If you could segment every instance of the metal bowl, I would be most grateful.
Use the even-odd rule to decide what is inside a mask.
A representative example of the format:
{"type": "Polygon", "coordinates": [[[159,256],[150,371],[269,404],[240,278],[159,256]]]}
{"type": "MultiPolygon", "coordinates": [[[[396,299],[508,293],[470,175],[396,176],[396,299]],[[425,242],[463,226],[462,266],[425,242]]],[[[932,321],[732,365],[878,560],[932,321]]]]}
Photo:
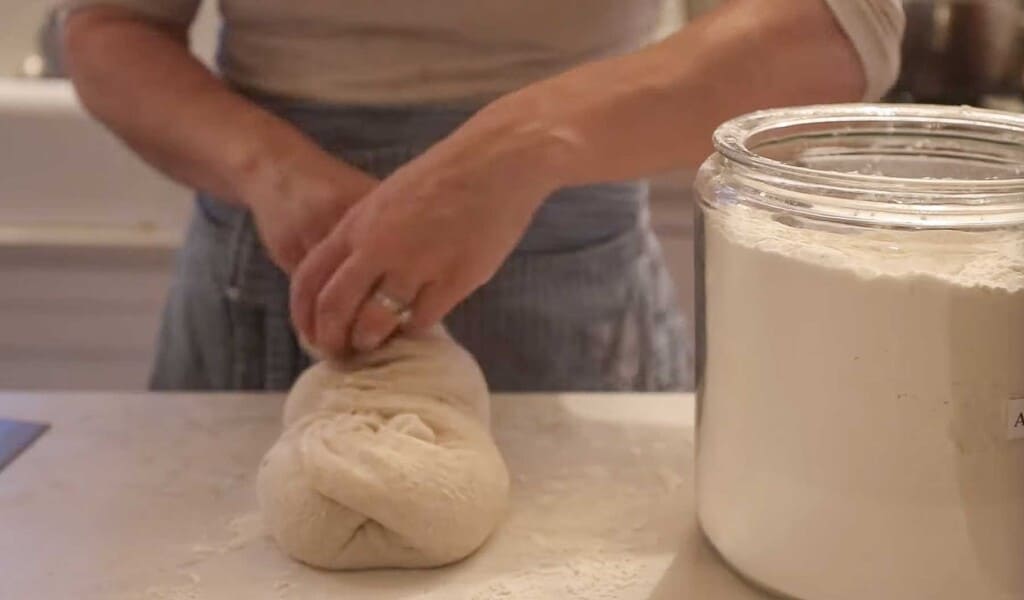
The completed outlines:
{"type": "Polygon", "coordinates": [[[907,16],[907,30],[904,38],[901,75],[891,94],[891,99],[944,103],[978,103],[984,96],[998,94],[1019,94],[1022,88],[1021,75],[1024,68],[1024,29],[1021,22],[1023,12],[1019,0],[903,0],[907,16]]]}
{"type": "MultiPolygon", "coordinates": [[[[948,104],[966,103],[976,104],[989,95],[1020,95],[1024,87],[1021,80],[1024,69],[1024,26],[1022,22],[1022,0],[902,0],[908,20],[904,39],[901,76],[887,99],[894,101],[909,101],[948,104]]],[[[720,4],[723,0],[682,0],[689,19],[720,4]]]]}

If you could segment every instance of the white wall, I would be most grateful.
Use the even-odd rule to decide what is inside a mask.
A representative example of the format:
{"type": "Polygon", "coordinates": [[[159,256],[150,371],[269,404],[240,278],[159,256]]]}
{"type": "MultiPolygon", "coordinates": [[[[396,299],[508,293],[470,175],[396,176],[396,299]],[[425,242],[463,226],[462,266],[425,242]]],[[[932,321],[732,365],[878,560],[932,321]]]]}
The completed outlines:
{"type": "MultiPolygon", "coordinates": [[[[20,75],[24,60],[37,51],[37,34],[51,8],[60,4],[60,0],[0,0],[0,77],[20,75]]],[[[196,22],[193,26],[191,34],[193,50],[208,64],[212,64],[217,33],[217,17],[216,0],[204,0],[203,4],[196,22]]]]}
{"type": "Polygon", "coordinates": [[[0,0],[0,76],[10,76],[19,72],[23,61],[35,49],[35,36],[49,9],[56,4],[56,0],[0,0]]]}
{"type": "Polygon", "coordinates": [[[159,324],[159,316],[170,277],[173,256],[170,250],[139,245],[132,247],[104,247],[100,245],[64,243],[26,244],[0,244],[0,389],[144,389],[153,355],[153,344],[159,324]]]}

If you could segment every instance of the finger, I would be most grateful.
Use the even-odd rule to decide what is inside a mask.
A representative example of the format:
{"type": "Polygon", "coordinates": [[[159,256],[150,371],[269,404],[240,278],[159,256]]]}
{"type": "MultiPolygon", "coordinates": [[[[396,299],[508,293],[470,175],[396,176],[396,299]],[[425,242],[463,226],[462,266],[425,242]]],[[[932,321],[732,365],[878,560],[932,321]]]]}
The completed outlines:
{"type": "Polygon", "coordinates": [[[422,332],[432,327],[442,320],[462,298],[455,287],[450,282],[442,281],[436,281],[428,284],[421,288],[412,308],[410,320],[402,328],[411,332],[422,332]]]}
{"type": "Polygon", "coordinates": [[[305,251],[300,241],[296,240],[285,240],[274,245],[274,250],[270,252],[270,256],[274,263],[281,269],[287,273],[292,273],[300,263],[305,254],[305,251]]]}
{"type": "Polygon", "coordinates": [[[371,292],[360,307],[354,320],[351,335],[352,345],[355,349],[365,352],[375,349],[397,329],[401,322],[400,314],[402,310],[411,308],[415,301],[420,282],[412,281],[399,275],[389,275],[384,277],[375,290],[371,292]]]}
{"type": "Polygon", "coordinates": [[[330,235],[332,222],[328,220],[322,219],[318,221],[312,221],[306,224],[302,236],[302,244],[306,253],[310,252],[330,235]]]}
{"type": "Polygon", "coordinates": [[[331,235],[326,238],[308,253],[292,274],[290,286],[290,306],[293,323],[300,334],[312,343],[316,344],[316,329],[315,318],[317,297],[324,286],[338,267],[344,262],[348,255],[348,249],[344,237],[331,235]]]}
{"type": "Polygon", "coordinates": [[[322,350],[336,356],[341,355],[348,347],[349,333],[353,317],[360,306],[383,274],[382,269],[375,263],[358,254],[349,256],[333,274],[321,290],[316,300],[315,317],[315,343],[322,350]]]}

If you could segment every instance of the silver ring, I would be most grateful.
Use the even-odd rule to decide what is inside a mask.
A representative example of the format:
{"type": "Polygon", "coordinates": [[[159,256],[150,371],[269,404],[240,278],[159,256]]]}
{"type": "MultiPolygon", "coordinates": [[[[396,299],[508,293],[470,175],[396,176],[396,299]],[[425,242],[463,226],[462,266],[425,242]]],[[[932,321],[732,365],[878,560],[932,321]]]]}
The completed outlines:
{"type": "Polygon", "coordinates": [[[403,326],[408,324],[412,319],[412,312],[411,308],[407,308],[396,314],[396,317],[399,325],[403,326]]]}
{"type": "Polygon", "coordinates": [[[374,300],[385,309],[394,314],[400,324],[405,325],[412,319],[412,309],[406,304],[378,289],[374,291],[372,295],[374,300]]]}

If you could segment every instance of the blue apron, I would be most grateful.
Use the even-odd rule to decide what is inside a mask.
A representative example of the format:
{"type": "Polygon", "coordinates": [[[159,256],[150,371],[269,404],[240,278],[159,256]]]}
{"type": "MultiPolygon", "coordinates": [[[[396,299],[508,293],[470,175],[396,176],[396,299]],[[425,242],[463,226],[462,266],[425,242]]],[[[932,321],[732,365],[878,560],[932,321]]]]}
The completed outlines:
{"type": "MultiPolygon", "coordinates": [[[[674,390],[692,386],[692,351],[687,346],[686,325],[677,307],[674,289],[649,223],[646,183],[628,182],[564,188],[545,200],[518,246],[491,280],[454,309],[445,322],[453,336],[477,357],[494,391],[621,390],[674,390]]],[[[286,390],[310,361],[300,348],[288,318],[288,277],[268,259],[248,211],[200,193],[178,261],[176,275],[164,313],[150,386],[157,390],[286,390]]],[[[332,155],[381,179],[449,134],[473,114],[471,109],[432,107],[388,108],[342,107],[252,95],[253,100],[299,128],[332,155]]]]}

